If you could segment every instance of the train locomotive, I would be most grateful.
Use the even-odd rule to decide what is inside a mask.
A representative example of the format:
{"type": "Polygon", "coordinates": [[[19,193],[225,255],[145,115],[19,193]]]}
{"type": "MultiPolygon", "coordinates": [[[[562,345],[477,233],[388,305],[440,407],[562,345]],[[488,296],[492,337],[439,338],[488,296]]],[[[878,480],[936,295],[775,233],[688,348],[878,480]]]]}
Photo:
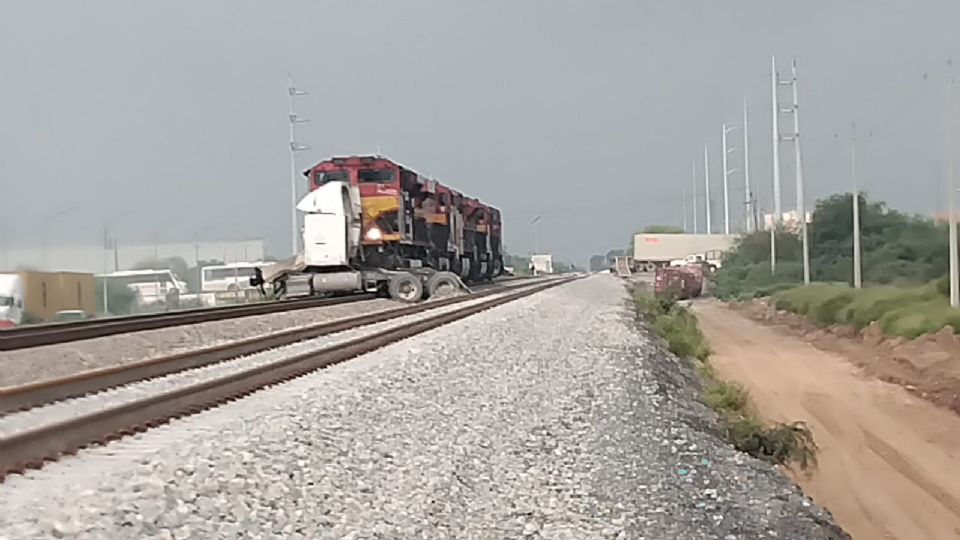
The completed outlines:
{"type": "Polygon", "coordinates": [[[271,283],[276,291],[289,292],[291,280],[305,282],[308,294],[348,291],[380,291],[400,300],[415,301],[433,294],[440,288],[491,280],[504,272],[502,248],[502,217],[500,211],[383,156],[351,156],[326,159],[304,172],[311,190],[296,206],[304,214],[303,249],[292,261],[257,270],[251,284],[271,283]]]}

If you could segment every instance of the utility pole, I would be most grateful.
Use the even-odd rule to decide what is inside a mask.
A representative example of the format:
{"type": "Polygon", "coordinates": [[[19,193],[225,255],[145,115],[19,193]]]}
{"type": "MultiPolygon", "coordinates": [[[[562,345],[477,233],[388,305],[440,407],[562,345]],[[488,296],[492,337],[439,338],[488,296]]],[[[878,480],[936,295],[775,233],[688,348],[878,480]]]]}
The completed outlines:
{"type": "Polygon", "coordinates": [[[692,164],[692,189],[693,187],[692,196],[693,222],[693,233],[698,234],[697,202],[696,191],[697,182],[696,173],[696,164],[695,160],[692,164]]]}
{"type": "Polygon", "coordinates": [[[294,96],[308,95],[307,91],[295,87],[293,81],[292,74],[288,73],[289,127],[290,138],[289,139],[291,170],[291,222],[292,226],[291,237],[292,254],[296,256],[299,251],[300,241],[299,221],[296,206],[298,202],[298,179],[296,161],[296,152],[309,149],[308,146],[301,145],[296,141],[295,124],[307,122],[308,119],[300,117],[294,112],[294,96]]]}
{"type": "Polygon", "coordinates": [[[861,264],[861,248],[860,225],[859,202],[859,194],[857,185],[856,162],[856,129],[854,123],[852,127],[851,165],[853,218],[853,277],[854,287],[858,289],[862,287],[861,264]]]}
{"type": "Polygon", "coordinates": [[[950,296],[951,307],[960,308],[960,283],[958,283],[958,265],[957,224],[955,202],[956,185],[953,140],[953,99],[954,83],[951,65],[951,74],[948,87],[947,122],[948,123],[947,132],[948,174],[949,189],[947,193],[949,218],[950,296]]]}
{"type": "Polygon", "coordinates": [[[775,58],[772,58],[772,69],[771,73],[772,87],[772,130],[773,152],[772,156],[773,164],[773,221],[775,226],[781,220],[782,216],[781,192],[780,177],[780,162],[779,149],[781,140],[779,128],[779,119],[780,109],[777,94],[777,89],[779,81],[779,77],[776,67],[775,58]]]}
{"type": "Polygon", "coordinates": [[[779,118],[780,110],[777,92],[779,81],[779,77],[776,67],[775,57],[771,58],[771,87],[772,109],[772,165],[773,209],[770,232],[770,258],[771,274],[776,274],[776,231],[782,215],[780,180],[780,172],[779,151],[781,139],[779,128],[779,118]]]}
{"type": "Polygon", "coordinates": [[[724,208],[724,234],[730,235],[729,209],[728,172],[727,163],[727,157],[728,153],[727,144],[727,135],[730,130],[725,123],[722,126],[722,139],[721,143],[722,149],[722,171],[723,175],[722,179],[724,208]]]}
{"type": "Polygon", "coordinates": [[[753,231],[753,216],[752,205],[753,201],[750,182],[749,170],[748,113],[747,99],[744,99],[743,120],[743,151],[744,169],[745,191],[745,209],[746,213],[745,224],[745,229],[748,234],[753,231]]]}
{"type": "Polygon", "coordinates": [[[704,161],[705,183],[705,198],[706,220],[706,234],[712,234],[711,220],[710,197],[709,169],[708,152],[707,144],[704,147],[704,161]]]}
{"type": "Polygon", "coordinates": [[[792,65],[792,79],[783,83],[783,84],[792,86],[792,93],[793,101],[791,109],[794,122],[794,132],[792,136],[784,139],[793,141],[795,153],[795,164],[797,199],[796,205],[800,228],[803,258],[803,268],[804,284],[810,284],[808,229],[805,208],[805,197],[802,167],[801,138],[800,134],[799,119],[798,89],[797,78],[796,59],[792,65]]]}

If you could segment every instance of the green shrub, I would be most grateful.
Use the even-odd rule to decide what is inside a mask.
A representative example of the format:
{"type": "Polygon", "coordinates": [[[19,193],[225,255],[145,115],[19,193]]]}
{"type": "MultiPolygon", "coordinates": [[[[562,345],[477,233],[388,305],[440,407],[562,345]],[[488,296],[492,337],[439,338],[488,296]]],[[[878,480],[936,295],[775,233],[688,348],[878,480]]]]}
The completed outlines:
{"type": "Polygon", "coordinates": [[[749,401],[749,394],[743,387],[738,384],[726,381],[714,380],[707,387],[704,393],[704,399],[707,405],[719,413],[724,414],[731,414],[742,415],[746,413],[749,401]]]}
{"type": "Polygon", "coordinates": [[[789,424],[778,423],[770,427],[764,426],[760,420],[753,416],[729,419],[724,424],[725,437],[739,450],[773,464],[796,464],[803,470],[817,466],[816,455],[818,449],[811,431],[802,421],[789,424]]]}
{"type": "Polygon", "coordinates": [[[949,275],[947,275],[935,280],[934,285],[938,293],[945,297],[950,298],[950,279],[949,275]]]}
{"type": "Polygon", "coordinates": [[[924,334],[936,332],[946,325],[950,325],[956,330],[960,330],[960,310],[951,308],[942,293],[942,279],[922,286],[903,288],[888,286],[868,287],[858,290],[836,285],[818,284],[781,291],[774,294],[776,307],[806,316],[819,325],[848,324],[861,329],[874,322],[878,322],[885,334],[912,339],[924,334]]]}
{"type": "Polygon", "coordinates": [[[824,284],[815,284],[807,286],[796,287],[778,292],[773,297],[777,309],[781,309],[804,315],[810,315],[814,307],[841,294],[849,289],[843,286],[824,284]]]}
{"type": "Polygon", "coordinates": [[[634,292],[634,304],[638,316],[652,325],[655,332],[667,341],[668,349],[677,356],[685,358],[695,358],[702,361],[708,357],[710,352],[705,338],[699,328],[695,316],[669,296],[655,296],[638,290],[634,292]]]}

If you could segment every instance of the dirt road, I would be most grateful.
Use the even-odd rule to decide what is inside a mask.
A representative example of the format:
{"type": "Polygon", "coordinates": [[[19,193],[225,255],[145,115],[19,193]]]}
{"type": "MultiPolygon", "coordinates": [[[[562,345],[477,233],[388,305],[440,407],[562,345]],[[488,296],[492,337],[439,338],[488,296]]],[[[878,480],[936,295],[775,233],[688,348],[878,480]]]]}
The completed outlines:
{"type": "Polygon", "coordinates": [[[960,416],[913,396],[902,388],[870,378],[842,357],[819,350],[808,343],[748,319],[717,303],[700,303],[694,309],[715,353],[711,361],[723,378],[738,381],[750,391],[755,404],[765,418],[775,421],[807,421],[820,448],[819,469],[807,478],[797,477],[798,484],[819,504],[829,509],[841,525],[856,539],[948,540],[960,538],[960,416]]]}

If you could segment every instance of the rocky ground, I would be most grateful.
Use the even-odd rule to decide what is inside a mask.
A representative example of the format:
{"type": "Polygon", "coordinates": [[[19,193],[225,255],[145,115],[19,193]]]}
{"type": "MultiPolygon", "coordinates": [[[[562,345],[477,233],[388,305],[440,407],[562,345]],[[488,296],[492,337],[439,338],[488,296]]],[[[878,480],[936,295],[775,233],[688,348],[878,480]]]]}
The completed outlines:
{"type": "Polygon", "coordinates": [[[688,365],[671,356],[635,326],[621,282],[602,274],[514,302],[248,398],[79,455],[0,484],[0,534],[12,538],[422,538],[837,539],[846,537],[828,514],[813,504],[778,470],[734,450],[715,435],[712,413],[699,403],[696,379],[688,365]]]}

